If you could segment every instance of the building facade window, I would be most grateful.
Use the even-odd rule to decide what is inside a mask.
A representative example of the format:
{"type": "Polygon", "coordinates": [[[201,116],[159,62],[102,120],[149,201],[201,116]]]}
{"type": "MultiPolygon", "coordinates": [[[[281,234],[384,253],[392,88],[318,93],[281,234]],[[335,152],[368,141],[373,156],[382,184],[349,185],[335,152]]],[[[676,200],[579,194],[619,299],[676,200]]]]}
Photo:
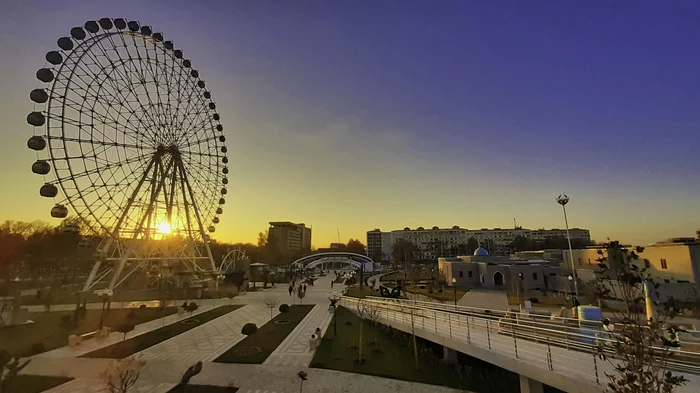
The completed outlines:
{"type": "Polygon", "coordinates": [[[536,272],[533,272],[532,275],[533,280],[537,280],[538,278],[538,276],[536,272]]]}
{"type": "Polygon", "coordinates": [[[463,271],[459,271],[458,274],[459,278],[463,278],[463,271]]]}
{"type": "Polygon", "coordinates": [[[472,278],[473,277],[473,273],[472,271],[468,271],[468,278],[472,278]]]}
{"type": "Polygon", "coordinates": [[[650,268],[651,266],[650,261],[648,259],[644,259],[644,264],[645,268],[650,268]]]}
{"type": "Polygon", "coordinates": [[[578,263],[580,267],[582,264],[582,258],[578,258],[578,263]]]}
{"type": "Polygon", "coordinates": [[[660,260],[661,264],[661,268],[663,269],[667,269],[668,268],[667,265],[667,261],[666,259],[662,259],[660,260]]]}

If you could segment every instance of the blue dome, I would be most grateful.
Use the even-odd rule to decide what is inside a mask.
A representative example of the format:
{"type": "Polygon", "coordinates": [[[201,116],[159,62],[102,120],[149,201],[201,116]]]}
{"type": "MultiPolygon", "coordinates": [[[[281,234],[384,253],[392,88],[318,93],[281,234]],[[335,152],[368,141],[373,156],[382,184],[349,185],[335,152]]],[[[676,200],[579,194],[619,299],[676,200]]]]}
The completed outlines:
{"type": "Polygon", "coordinates": [[[481,247],[480,247],[476,249],[473,254],[475,256],[488,256],[489,254],[487,250],[481,247]]]}

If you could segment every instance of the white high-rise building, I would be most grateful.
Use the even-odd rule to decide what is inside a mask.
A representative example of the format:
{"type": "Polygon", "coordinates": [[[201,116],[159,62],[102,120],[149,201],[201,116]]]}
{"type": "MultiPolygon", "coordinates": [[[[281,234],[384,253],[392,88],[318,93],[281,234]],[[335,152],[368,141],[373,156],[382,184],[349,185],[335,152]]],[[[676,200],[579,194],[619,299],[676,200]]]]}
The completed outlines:
{"type": "MultiPolygon", "coordinates": [[[[402,239],[411,242],[414,246],[413,258],[417,260],[434,260],[440,257],[454,257],[462,255],[469,255],[479,246],[484,247],[493,255],[505,255],[511,253],[510,244],[519,236],[541,244],[549,239],[566,237],[566,231],[558,229],[544,229],[532,230],[519,227],[513,228],[494,228],[468,229],[455,226],[449,228],[432,227],[427,229],[423,227],[412,229],[407,227],[401,230],[394,230],[390,232],[382,232],[379,228],[367,232],[367,255],[377,260],[381,253],[381,261],[391,261],[393,244],[402,239]]],[[[570,230],[571,240],[590,243],[590,230],[574,228],[570,230]]]]}

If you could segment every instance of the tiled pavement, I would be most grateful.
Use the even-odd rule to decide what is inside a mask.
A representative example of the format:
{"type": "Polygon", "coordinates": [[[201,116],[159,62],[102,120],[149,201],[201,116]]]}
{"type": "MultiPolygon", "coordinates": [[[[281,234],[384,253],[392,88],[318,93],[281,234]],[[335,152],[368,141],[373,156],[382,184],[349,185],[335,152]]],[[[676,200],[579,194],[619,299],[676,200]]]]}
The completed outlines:
{"type": "MultiPolygon", "coordinates": [[[[116,343],[123,340],[123,334],[116,332],[112,332],[105,340],[89,339],[74,347],[66,346],[35,355],[34,358],[70,358],[77,357],[96,350],[116,343]]],[[[170,315],[164,318],[159,318],[140,324],[135,327],[134,331],[128,334],[127,338],[134,337],[151,331],[172,323],[192,317],[212,309],[212,305],[203,305],[192,313],[186,313],[181,315],[175,314],[170,315]]]]}
{"type": "MultiPolygon", "coordinates": [[[[304,383],[304,391],[323,393],[340,392],[346,393],[389,392],[416,393],[428,391],[439,393],[457,393],[453,389],[371,376],[329,370],[306,368],[313,358],[313,352],[309,351],[308,340],[318,326],[323,332],[328,328],[332,315],[328,310],[327,292],[330,288],[330,281],[320,280],[315,287],[309,287],[308,297],[304,299],[304,304],[318,304],[262,365],[212,363],[211,361],[244,338],[240,331],[243,324],[250,322],[262,325],[270,319],[270,310],[263,304],[264,294],[278,296],[281,303],[292,303],[287,295],[285,286],[275,290],[258,293],[251,293],[246,306],[140,352],[140,356],[146,361],[146,365],[137,384],[129,393],[166,393],[178,382],[184,370],[198,360],[205,361],[202,373],[195,377],[192,382],[196,384],[232,385],[239,387],[241,393],[296,393],[299,389],[299,380],[296,374],[299,370],[306,370],[310,379],[304,383]]],[[[46,393],[96,393],[105,392],[100,375],[114,360],[77,358],[77,356],[111,344],[121,339],[119,334],[114,334],[104,341],[89,340],[75,348],[61,348],[37,356],[22,373],[40,375],[70,376],[76,379],[47,391],[46,393]]],[[[138,335],[162,326],[163,322],[159,319],[139,325],[131,336],[138,335]]],[[[189,317],[173,315],[165,319],[166,324],[189,317]]],[[[203,312],[213,307],[202,305],[196,314],[203,312]]],[[[234,303],[242,301],[246,296],[235,298],[234,303]]],[[[275,309],[273,316],[279,313],[275,309]]]]}
{"type": "MultiPolygon", "coordinates": [[[[107,393],[107,390],[103,386],[103,382],[100,380],[84,379],[75,379],[73,380],[43,392],[44,393],[107,393]]],[[[148,383],[134,386],[128,393],[166,393],[174,387],[175,383],[148,383]]]]}
{"type": "MultiPolygon", "coordinates": [[[[241,332],[242,326],[247,323],[254,323],[259,326],[270,320],[270,310],[266,306],[256,305],[247,305],[227,314],[170,339],[146,349],[138,353],[145,361],[160,360],[175,360],[193,363],[200,361],[212,361],[220,355],[245,337],[241,332]]],[[[280,312],[275,309],[273,313],[273,317],[280,312]]]]}
{"type": "MultiPolygon", "coordinates": [[[[376,392],[397,393],[452,393],[465,392],[444,387],[339,371],[289,366],[279,366],[221,363],[205,363],[202,372],[191,380],[192,384],[231,385],[239,387],[239,393],[295,393],[299,391],[299,380],[296,374],[301,370],[307,371],[308,379],[304,384],[304,391],[318,393],[372,393],[376,392]]],[[[75,380],[44,393],[104,393],[103,384],[99,378],[99,374],[107,364],[100,359],[79,359],[67,359],[67,371],[64,375],[76,377],[75,380]],[[91,363],[97,363],[92,368],[91,363]]],[[[146,364],[136,385],[130,392],[147,393],[166,393],[180,378],[182,373],[188,366],[186,362],[157,360],[146,364]]],[[[41,359],[42,365],[37,364],[31,370],[33,374],[37,374],[37,367],[47,367],[47,363],[56,359],[41,359]]],[[[60,375],[48,371],[45,375],[60,375]]]]}
{"type": "Polygon", "coordinates": [[[265,361],[263,364],[268,365],[301,366],[308,367],[314,355],[315,351],[310,351],[309,340],[317,327],[321,329],[321,338],[328,327],[331,320],[332,314],[328,309],[328,306],[316,305],[306,317],[286,338],[265,361]]]}

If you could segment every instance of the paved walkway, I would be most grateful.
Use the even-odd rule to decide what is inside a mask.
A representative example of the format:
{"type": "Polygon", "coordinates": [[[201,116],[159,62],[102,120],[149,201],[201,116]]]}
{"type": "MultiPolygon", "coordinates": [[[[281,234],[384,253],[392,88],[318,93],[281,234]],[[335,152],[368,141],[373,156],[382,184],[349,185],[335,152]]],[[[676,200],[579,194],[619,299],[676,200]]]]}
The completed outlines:
{"type": "MultiPolygon", "coordinates": [[[[380,392],[415,393],[465,393],[462,391],[443,387],[366,375],[329,370],[300,367],[219,363],[206,362],[201,373],[192,379],[192,384],[207,384],[224,386],[232,385],[240,388],[238,392],[263,393],[295,393],[299,391],[299,380],[296,374],[301,370],[307,371],[308,379],[304,384],[304,391],[318,393],[357,393],[380,392]]],[[[21,373],[49,375],[63,375],[76,378],[75,380],[44,393],[93,393],[100,392],[102,382],[99,375],[112,361],[105,359],[77,359],[66,359],[64,367],[55,367],[56,359],[43,359],[32,363],[21,373]]],[[[176,383],[190,364],[178,361],[154,361],[147,362],[133,391],[140,393],[164,393],[176,383]]]]}
{"type": "MultiPolygon", "coordinates": [[[[212,361],[231,347],[245,338],[241,331],[244,324],[253,322],[259,327],[270,320],[270,310],[266,306],[254,305],[247,305],[188,331],[137,353],[146,361],[159,360],[175,360],[193,363],[200,361],[212,361]]],[[[276,308],[273,312],[273,317],[280,313],[276,308]]]]}
{"type": "MultiPolygon", "coordinates": [[[[101,380],[87,379],[75,379],[66,383],[45,391],[42,393],[107,393],[107,390],[102,387],[103,383],[101,380]]],[[[173,383],[143,383],[145,384],[140,384],[129,390],[129,393],[167,393],[177,384],[173,383]]]]}
{"type": "MultiPolygon", "coordinates": [[[[116,343],[123,340],[123,334],[116,332],[112,332],[108,337],[103,340],[91,339],[87,340],[75,347],[64,346],[50,351],[35,355],[33,358],[70,358],[77,357],[96,350],[116,343]]],[[[187,313],[179,315],[176,313],[163,318],[156,319],[140,324],[135,327],[134,331],[128,334],[127,338],[134,337],[173,323],[189,318],[210,310],[214,307],[210,305],[203,305],[191,314],[187,313]]]]}
{"type": "Polygon", "coordinates": [[[307,289],[306,294],[302,301],[293,294],[290,296],[288,291],[289,283],[277,283],[274,287],[262,290],[262,288],[254,292],[247,292],[245,295],[237,296],[233,299],[233,304],[264,304],[265,299],[271,297],[277,297],[279,301],[278,304],[285,303],[290,305],[303,303],[304,304],[310,304],[329,305],[328,293],[333,289],[342,292],[346,285],[336,283],[332,289],[331,284],[336,275],[331,272],[328,275],[318,278],[313,286],[307,284],[307,289]]]}
{"type": "Polygon", "coordinates": [[[329,311],[327,306],[316,305],[305,318],[286,338],[265,361],[263,364],[268,365],[301,366],[308,367],[316,351],[310,350],[309,341],[316,328],[321,328],[321,338],[324,335],[332,319],[333,314],[329,311]]]}

